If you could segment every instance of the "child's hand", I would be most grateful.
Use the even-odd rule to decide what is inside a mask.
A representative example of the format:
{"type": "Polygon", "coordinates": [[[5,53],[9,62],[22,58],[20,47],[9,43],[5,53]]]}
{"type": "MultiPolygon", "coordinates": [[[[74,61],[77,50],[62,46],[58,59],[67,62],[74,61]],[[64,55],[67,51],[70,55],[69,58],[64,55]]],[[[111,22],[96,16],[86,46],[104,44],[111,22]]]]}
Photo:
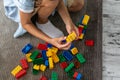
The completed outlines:
{"type": "Polygon", "coordinates": [[[54,38],[51,40],[51,44],[60,49],[64,50],[68,50],[70,48],[71,44],[70,42],[64,43],[63,45],[62,41],[66,39],[65,37],[61,37],[59,38],[54,38]]]}
{"type": "Polygon", "coordinates": [[[75,32],[77,37],[76,39],[80,38],[79,37],[79,32],[77,27],[72,23],[71,23],[67,25],[66,26],[67,31],[70,35],[70,33],[75,32]]]}

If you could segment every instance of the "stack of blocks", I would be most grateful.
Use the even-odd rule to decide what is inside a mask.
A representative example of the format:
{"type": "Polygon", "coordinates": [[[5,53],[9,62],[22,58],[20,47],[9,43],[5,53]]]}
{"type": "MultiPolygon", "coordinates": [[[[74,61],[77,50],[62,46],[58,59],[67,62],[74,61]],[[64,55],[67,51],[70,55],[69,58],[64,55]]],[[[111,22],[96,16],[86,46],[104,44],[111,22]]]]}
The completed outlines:
{"type": "MultiPolygon", "coordinates": [[[[11,73],[18,79],[19,78],[26,74],[28,67],[28,62],[33,62],[33,74],[35,75],[39,73],[39,71],[43,71],[44,72],[47,68],[48,67],[50,68],[48,69],[53,69],[55,64],[56,63],[60,62],[60,67],[67,73],[70,78],[74,78],[76,80],[81,80],[82,76],[82,74],[77,72],[75,72],[74,73],[73,68],[79,68],[81,64],[85,63],[86,61],[82,54],[80,53],[79,52],[77,48],[72,44],[71,45],[70,49],[62,52],[61,54],[57,55],[58,50],[59,49],[55,47],[50,44],[41,44],[41,43],[37,45],[37,49],[39,50],[36,50],[31,53],[30,50],[34,47],[30,44],[25,45],[25,46],[22,50],[23,54],[27,55],[26,56],[26,59],[21,59],[20,62],[22,66],[18,65],[15,69],[13,69],[11,73]],[[70,62],[73,58],[77,57],[76,58],[78,59],[73,62],[70,62]],[[69,65],[66,61],[69,61],[70,63],[69,65]],[[40,52],[41,50],[41,54],[40,52]]],[[[80,33],[80,37],[78,38],[83,39],[83,37],[86,31],[88,22],[90,17],[88,15],[84,15],[81,19],[79,24],[78,25],[78,29],[80,33]]],[[[76,38],[76,34],[73,32],[67,36],[66,40],[63,40],[64,43],[69,42],[71,42],[75,40],[76,38]]],[[[58,80],[58,76],[56,72],[52,72],[51,79],[52,80],[58,80]]],[[[91,41],[85,41],[86,45],[91,46],[93,45],[93,42],[91,41]]],[[[39,79],[42,80],[49,80],[44,76],[43,76],[39,79]]]]}

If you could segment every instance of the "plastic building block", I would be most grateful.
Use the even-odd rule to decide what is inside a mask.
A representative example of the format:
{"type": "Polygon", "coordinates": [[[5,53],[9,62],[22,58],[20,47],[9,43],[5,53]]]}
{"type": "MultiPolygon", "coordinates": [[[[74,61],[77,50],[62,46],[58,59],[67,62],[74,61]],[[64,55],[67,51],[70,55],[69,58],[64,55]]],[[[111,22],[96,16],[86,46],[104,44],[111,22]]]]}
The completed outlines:
{"type": "Polygon", "coordinates": [[[76,23],[76,27],[79,27],[80,23],[78,23],[80,22],[76,23]]]}
{"type": "Polygon", "coordinates": [[[72,43],[69,50],[73,49],[74,47],[74,45],[72,43]]]}
{"type": "Polygon", "coordinates": [[[75,80],[77,78],[78,74],[78,72],[74,72],[73,77],[75,80]]]}
{"type": "Polygon", "coordinates": [[[44,62],[43,58],[38,58],[39,59],[35,59],[33,62],[33,64],[38,64],[36,65],[44,64],[44,62]]]}
{"type": "Polygon", "coordinates": [[[84,28],[84,26],[83,25],[79,25],[80,28],[84,28]]]}
{"type": "Polygon", "coordinates": [[[76,60],[77,61],[74,61],[75,68],[79,68],[80,66],[80,62],[76,60]]]}
{"type": "Polygon", "coordinates": [[[62,43],[66,43],[66,40],[62,40],[62,43]]]}
{"type": "Polygon", "coordinates": [[[70,71],[66,74],[71,78],[73,78],[74,73],[73,70],[70,71]]]}
{"type": "Polygon", "coordinates": [[[78,27],[79,34],[81,34],[83,30],[83,28],[82,27],[78,27]]]}
{"type": "Polygon", "coordinates": [[[41,58],[43,56],[41,55],[43,54],[39,53],[36,58],[41,58]]]}
{"type": "Polygon", "coordinates": [[[47,60],[48,58],[46,55],[46,50],[42,50],[42,56],[44,60],[47,60]]]}
{"type": "Polygon", "coordinates": [[[86,33],[86,29],[83,29],[82,33],[85,34],[86,33]]]}
{"type": "Polygon", "coordinates": [[[27,44],[22,50],[23,53],[26,54],[34,47],[30,44],[27,44]]]}
{"type": "Polygon", "coordinates": [[[86,40],[85,43],[86,46],[94,46],[94,41],[92,40],[86,40]]]}
{"type": "Polygon", "coordinates": [[[36,75],[39,73],[39,70],[37,70],[33,69],[32,72],[35,76],[36,75]]]}
{"type": "Polygon", "coordinates": [[[70,63],[65,69],[65,72],[69,72],[74,66],[74,63],[70,63]]]}
{"type": "Polygon", "coordinates": [[[78,49],[75,47],[72,49],[71,50],[72,54],[75,55],[78,53],[78,49]]]}
{"type": "Polygon", "coordinates": [[[56,54],[58,52],[58,48],[54,47],[51,48],[53,54],[56,54]]]}
{"type": "Polygon", "coordinates": [[[27,53],[26,56],[27,62],[32,62],[32,59],[30,57],[32,53],[27,53]]]}
{"type": "Polygon", "coordinates": [[[58,74],[56,72],[52,72],[51,79],[52,80],[58,80],[58,74]]]}
{"type": "Polygon", "coordinates": [[[22,68],[19,64],[18,66],[14,68],[11,72],[12,75],[14,76],[23,69],[22,68]]]}
{"type": "Polygon", "coordinates": [[[82,76],[79,72],[76,78],[76,80],[81,80],[82,76]]]}
{"type": "Polygon", "coordinates": [[[47,44],[48,49],[49,48],[50,48],[54,47],[50,44],[47,44]]]}
{"type": "Polygon", "coordinates": [[[84,25],[87,25],[89,21],[90,17],[91,16],[85,15],[84,16],[84,17],[82,21],[83,26],[84,25]]]}
{"type": "Polygon", "coordinates": [[[60,62],[62,62],[66,61],[65,57],[61,54],[58,55],[60,62]]]}
{"type": "Polygon", "coordinates": [[[50,56],[48,59],[49,63],[49,69],[53,69],[54,67],[53,60],[50,56]]]}
{"type": "Polygon", "coordinates": [[[30,57],[32,60],[35,60],[39,53],[39,51],[35,50],[37,51],[34,51],[30,57]]]}
{"type": "Polygon", "coordinates": [[[46,51],[46,55],[47,57],[51,57],[53,54],[51,49],[48,49],[48,51],[46,51]]]}
{"type": "Polygon", "coordinates": [[[63,56],[69,61],[71,61],[73,58],[72,54],[68,51],[63,51],[63,56]]]}
{"type": "Polygon", "coordinates": [[[82,54],[77,54],[76,56],[78,60],[81,64],[85,63],[86,61],[82,54]]]}
{"type": "Polygon", "coordinates": [[[83,32],[81,35],[80,33],[79,39],[83,39],[84,35],[83,32]]]}
{"type": "Polygon", "coordinates": [[[69,42],[73,42],[71,41],[75,40],[76,36],[77,35],[73,32],[67,36],[66,41],[69,42]]]}
{"type": "Polygon", "coordinates": [[[22,70],[18,73],[17,73],[15,77],[18,79],[20,78],[26,74],[26,70],[22,69],[24,70],[22,70]]]}
{"type": "Polygon", "coordinates": [[[43,64],[40,65],[40,70],[44,72],[46,68],[47,67],[43,64]]]}
{"type": "Polygon", "coordinates": [[[42,50],[47,50],[47,45],[43,44],[41,44],[39,43],[37,47],[37,49],[42,50]]]}
{"type": "Polygon", "coordinates": [[[82,24],[82,23],[84,16],[82,16],[80,20],[80,24],[82,24]]]}
{"type": "Polygon", "coordinates": [[[49,64],[48,60],[45,60],[45,66],[49,66],[49,64]]]}
{"type": "Polygon", "coordinates": [[[59,58],[55,53],[53,56],[52,54],[52,58],[54,63],[58,63],[59,62],[59,58]]]}
{"type": "Polygon", "coordinates": [[[44,76],[43,76],[39,79],[42,80],[49,80],[44,76]]]}
{"type": "Polygon", "coordinates": [[[84,25],[84,29],[87,29],[88,26],[86,25],[84,25]]]}
{"type": "Polygon", "coordinates": [[[40,69],[39,65],[35,64],[33,67],[34,70],[39,70],[40,69]]]}
{"type": "Polygon", "coordinates": [[[67,62],[62,62],[61,64],[60,62],[60,66],[63,70],[64,69],[68,66],[67,62]]]}
{"type": "Polygon", "coordinates": [[[21,59],[20,62],[22,66],[23,69],[28,69],[28,64],[26,59],[21,59]]]}

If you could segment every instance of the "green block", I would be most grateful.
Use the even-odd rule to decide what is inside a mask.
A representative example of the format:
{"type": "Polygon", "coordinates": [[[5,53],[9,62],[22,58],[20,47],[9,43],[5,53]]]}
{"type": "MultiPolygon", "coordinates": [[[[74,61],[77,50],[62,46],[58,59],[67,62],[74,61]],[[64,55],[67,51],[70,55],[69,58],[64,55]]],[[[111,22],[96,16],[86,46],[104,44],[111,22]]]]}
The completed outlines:
{"type": "Polygon", "coordinates": [[[87,29],[88,26],[86,25],[84,25],[84,29],[87,29]]]}
{"type": "Polygon", "coordinates": [[[36,65],[44,64],[44,59],[42,58],[37,58],[39,59],[35,59],[33,62],[33,64],[38,64],[36,65]]]}
{"type": "Polygon", "coordinates": [[[80,23],[78,22],[76,25],[76,27],[79,27],[80,23]]]}
{"type": "Polygon", "coordinates": [[[85,63],[86,61],[82,54],[77,54],[76,56],[78,60],[81,64],[85,63]]]}
{"type": "Polygon", "coordinates": [[[65,68],[65,72],[69,72],[74,66],[74,63],[73,62],[69,64],[67,68],[65,68]]]}
{"type": "Polygon", "coordinates": [[[73,70],[70,71],[66,74],[71,78],[73,78],[74,72],[73,70]]]}
{"type": "Polygon", "coordinates": [[[64,56],[62,54],[62,53],[59,55],[58,56],[60,60],[60,62],[65,62],[66,60],[64,56]]]}
{"type": "Polygon", "coordinates": [[[39,53],[39,51],[35,50],[37,51],[34,51],[30,57],[33,61],[34,61],[37,56],[39,53]]]}
{"type": "Polygon", "coordinates": [[[35,76],[36,75],[40,72],[37,70],[33,69],[32,72],[35,76]]]}
{"type": "Polygon", "coordinates": [[[58,80],[58,74],[56,72],[52,72],[51,79],[52,80],[58,80]]]}

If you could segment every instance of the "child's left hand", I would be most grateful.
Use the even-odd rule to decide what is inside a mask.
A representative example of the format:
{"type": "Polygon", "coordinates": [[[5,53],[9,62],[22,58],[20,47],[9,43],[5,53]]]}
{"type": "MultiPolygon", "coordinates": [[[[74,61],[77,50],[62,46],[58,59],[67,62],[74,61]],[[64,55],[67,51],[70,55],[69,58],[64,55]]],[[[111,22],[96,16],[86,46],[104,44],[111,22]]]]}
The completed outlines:
{"type": "Polygon", "coordinates": [[[67,31],[70,35],[70,33],[75,32],[77,36],[76,40],[77,39],[79,38],[79,32],[77,27],[72,23],[71,23],[67,25],[66,26],[67,31]]]}

